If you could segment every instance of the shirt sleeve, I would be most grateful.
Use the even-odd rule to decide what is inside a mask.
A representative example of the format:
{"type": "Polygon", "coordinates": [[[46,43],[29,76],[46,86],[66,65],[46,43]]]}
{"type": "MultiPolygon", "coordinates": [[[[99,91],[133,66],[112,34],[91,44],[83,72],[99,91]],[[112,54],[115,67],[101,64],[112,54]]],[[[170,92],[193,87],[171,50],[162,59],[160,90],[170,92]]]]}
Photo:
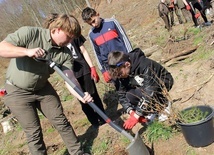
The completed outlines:
{"type": "Polygon", "coordinates": [[[122,39],[128,53],[132,51],[133,49],[129,39],[128,38],[125,32],[125,31],[118,21],[115,19],[113,21],[115,25],[115,27],[117,30],[119,37],[122,39]]]}
{"type": "Polygon", "coordinates": [[[60,53],[52,58],[52,59],[62,71],[67,70],[71,70],[73,66],[73,58],[71,53],[68,47],[62,47],[62,49],[60,50],[63,50],[58,52],[60,53]]]}
{"type": "Polygon", "coordinates": [[[130,103],[126,97],[127,90],[126,90],[125,86],[124,86],[122,81],[117,79],[115,82],[115,85],[117,90],[119,101],[119,102],[122,106],[125,112],[128,113],[129,113],[130,110],[133,110],[132,104],[130,103]]]}
{"type": "Polygon", "coordinates": [[[20,28],[16,31],[15,32],[10,34],[4,39],[5,41],[10,43],[16,46],[27,47],[28,47],[29,41],[29,40],[33,40],[33,31],[29,31],[31,30],[27,27],[22,27],[20,28]]]}
{"type": "Polygon", "coordinates": [[[103,73],[105,70],[105,68],[103,62],[101,58],[101,54],[99,48],[93,41],[89,33],[89,40],[92,46],[93,51],[96,59],[99,70],[103,73]]]}

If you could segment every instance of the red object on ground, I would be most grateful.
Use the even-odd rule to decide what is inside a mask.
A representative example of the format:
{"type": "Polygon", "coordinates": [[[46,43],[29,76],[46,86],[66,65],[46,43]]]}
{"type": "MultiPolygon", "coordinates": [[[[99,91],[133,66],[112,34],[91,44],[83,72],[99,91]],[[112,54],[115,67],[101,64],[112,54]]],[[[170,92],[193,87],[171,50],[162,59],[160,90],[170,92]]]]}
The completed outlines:
{"type": "Polygon", "coordinates": [[[6,94],[6,90],[4,89],[0,89],[0,96],[5,96],[6,94]]]}

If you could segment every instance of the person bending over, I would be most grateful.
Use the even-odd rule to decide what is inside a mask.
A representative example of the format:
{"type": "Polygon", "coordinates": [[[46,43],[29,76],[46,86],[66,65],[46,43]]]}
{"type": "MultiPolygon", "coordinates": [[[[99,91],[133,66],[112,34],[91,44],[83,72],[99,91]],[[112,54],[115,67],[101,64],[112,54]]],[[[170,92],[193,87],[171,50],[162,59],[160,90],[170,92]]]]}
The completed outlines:
{"type": "Polygon", "coordinates": [[[109,54],[108,59],[109,71],[111,76],[119,81],[116,86],[120,104],[121,104],[125,112],[129,114],[130,116],[123,125],[125,129],[130,129],[134,127],[138,122],[145,122],[145,116],[148,116],[150,114],[155,114],[159,113],[167,107],[169,102],[167,97],[165,94],[172,88],[173,84],[173,78],[171,74],[162,66],[158,63],[146,57],[139,47],[128,53],[129,54],[119,51],[114,51],[109,54]]]}

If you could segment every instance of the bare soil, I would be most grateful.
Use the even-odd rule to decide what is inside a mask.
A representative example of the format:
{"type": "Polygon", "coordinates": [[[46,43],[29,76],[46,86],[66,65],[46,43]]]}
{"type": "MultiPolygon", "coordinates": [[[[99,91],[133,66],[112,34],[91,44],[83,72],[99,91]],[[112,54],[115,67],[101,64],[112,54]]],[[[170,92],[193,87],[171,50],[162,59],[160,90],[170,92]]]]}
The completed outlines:
{"type": "MultiPolygon", "coordinates": [[[[214,107],[213,91],[214,81],[214,45],[210,43],[214,42],[213,24],[209,27],[203,27],[201,32],[196,35],[191,31],[194,31],[192,22],[183,24],[179,24],[176,15],[175,18],[176,24],[173,28],[172,32],[168,32],[164,27],[164,23],[158,15],[157,9],[158,1],[154,0],[114,0],[109,4],[105,1],[98,0],[93,2],[93,7],[99,12],[101,17],[106,18],[114,17],[119,21],[126,31],[134,47],[140,47],[143,51],[152,47],[158,45],[158,49],[149,57],[163,64],[172,74],[175,80],[174,86],[169,92],[171,97],[174,102],[172,107],[180,110],[193,105],[209,105],[214,107]],[[188,59],[178,61],[174,64],[169,66],[162,61],[185,50],[198,46],[197,50],[190,54],[188,59]],[[185,36],[186,34],[189,39],[177,41],[175,40],[185,36]],[[198,38],[201,38],[200,44],[196,43],[198,38]]],[[[89,147],[94,148],[104,142],[108,144],[109,148],[95,155],[127,155],[126,149],[130,142],[123,143],[123,136],[121,135],[107,124],[103,125],[97,130],[92,129],[86,119],[77,100],[75,99],[64,101],[63,99],[66,94],[65,90],[62,86],[63,82],[59,80],[58,75],[54,74],[54,76],[50,79],[56,88],[61,97],[66,115],[73,126],[75,131],[87,151],[89,147]]],[[[180,131],[167,140],[160,140],[152,144],[144,140],[144,126],[138,124],[129,132],[134,134],[138,131],[151,152],[151,154],[158,155],[214,155],[214,145],[212,144],[206,147],[195,148],[188,145],[180,131]]],[[[117,102],[117,97],[111,85],[104,82],[101,75],[101,80],[97,85],[100,95],[103,100],[107,115],[119,125],[121,126],[125,117],[122,113],[122,108],[117,102]]],[[[22,130],[15,129],[15,130],[7,134],[0,133],[1,138],[0,143],[0,153],[18,155],[24,155],[29,153],[25,140],[25,136],[22,130]]],[[[44,133],[44,138],[48,149],[48,153],[53,155],[66,154],[65,147],[61,138],[56,130],[50,131],[52,127],[44,117],[41,121],[44,133]]],[[[4,76],[7,60],[2,59],[1,64],[1,86],[3,87],[4,76]]],[[[79,17],[83,30],[83,34],[86,36],[90,27],[84,23],[79,17]]],[[[93,57],[89,41],[85,45],[93,57]]],[[[209,15],[208,20],[213,20],[209,15]]],[[[4,103],[2,97],[0,102],[4,103]]]]}

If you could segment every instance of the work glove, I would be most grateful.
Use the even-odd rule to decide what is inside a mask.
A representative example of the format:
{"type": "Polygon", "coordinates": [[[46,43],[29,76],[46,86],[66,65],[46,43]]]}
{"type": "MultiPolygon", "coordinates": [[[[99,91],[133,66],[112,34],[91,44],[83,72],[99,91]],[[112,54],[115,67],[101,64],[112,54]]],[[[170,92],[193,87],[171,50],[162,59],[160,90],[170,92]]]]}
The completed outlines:
{"type": "Polygon", "coordinates": [[[169,5],[168,8],[174,8],[174,4],[173,3],[169,5]]]}
{"type": "MultiPolygon", "coordinates": [[[[139,123],[144,123],[148,122],[148,119],[143,116],[140,116],[138,120],[139,123]]],[[[130,114],[130,116],[134,117],[135,112],[133,110],[130,114]]]]}
{"type": "Polygon", "coordinates": [[[190,5],[186,5],[186,10],[189,10],[187,11],[191,10],[191,9],[190,5]]]}
{"type": "Polygon", "coordinates": [[[194,16],[196,17],[194,18],[199,18],[200,17],[200,13],[196,13],[194,16]]]}
{"type": "Polygon", "coordinates": [[[147,123],[148,122],[148,118],[147,120],[144,116],[141,116],[138,120],[139,123],[147,123]]]}
{"type": "Polygon", "coordinates": [[[105,81],[106,82],[108,83],[109,81],[110,83],[111,77],[108,72],[109,71],[106,71],[102,73],[103,75],[103,77],[105,81]]]}
{"type": "Polygon", "coordinates": [[[123,125],[124,128],[127,129],[131,129],[140,121],[134,116],[135,112],[133,111],[130,115],[129,119],[127,119],[123,125]]]}
{"type": "Polygon", "coordinates": [[[99,77],[96,71],[96,70],[95,66],[94,66],[90,68],[91,72],[91,77],[96,83],[99,82],[99,77]]]}

